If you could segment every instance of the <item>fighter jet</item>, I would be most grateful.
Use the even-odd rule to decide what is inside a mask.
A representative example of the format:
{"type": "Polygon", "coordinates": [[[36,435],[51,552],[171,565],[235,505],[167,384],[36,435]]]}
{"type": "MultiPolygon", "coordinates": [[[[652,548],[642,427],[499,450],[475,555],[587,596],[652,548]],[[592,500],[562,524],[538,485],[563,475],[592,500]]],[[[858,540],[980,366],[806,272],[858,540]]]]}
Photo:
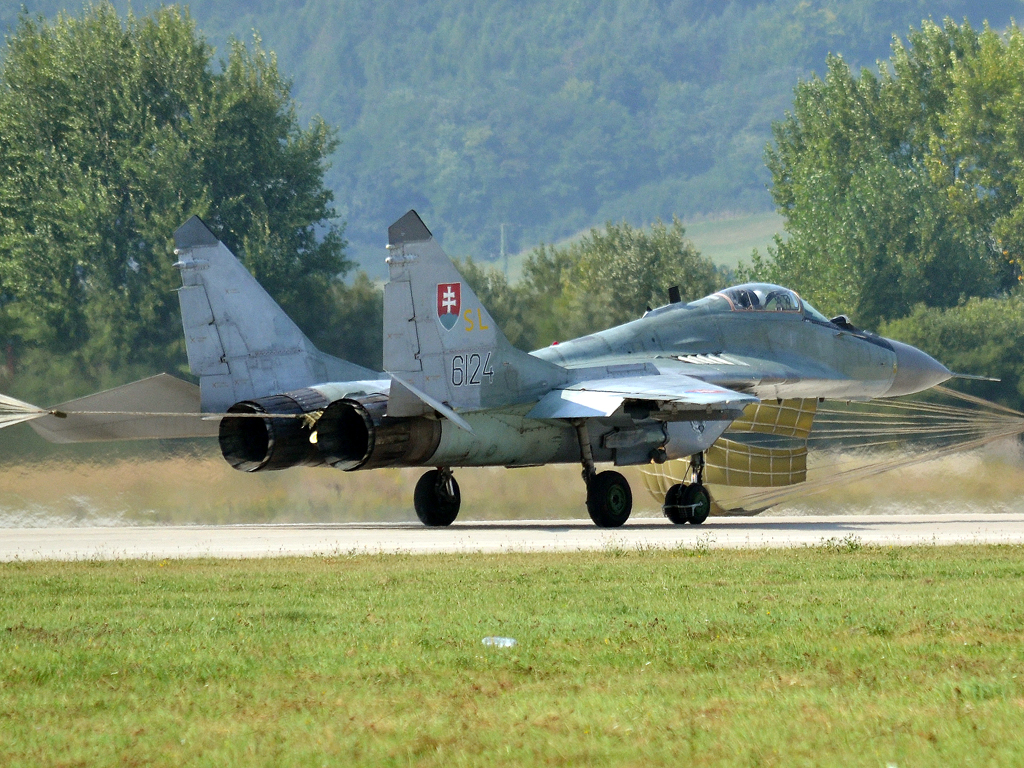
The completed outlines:
{"type": "Polygon", "coordinates": [[[7,399],[7,422],[28,420],[43,437],[56,442],[217,435],[224,459],[239,471],[258,472],[313,465],[351,471],[390,467],[430,467],[416,484],[413,501],[417,517],[428,526],[449,526],[459,514],[461,495],[452,470],[470,466],[526,467],[553,463],[581,463],[589,515],[598,527],[618,527],[628,520],[633,506],[630,486],[621,473],[597,465],[632,466],[689,458],[692,482],[673,485],[665,495],[664,512],[673,523],[701,524],[712,504],[703,480],[704,455],[749,406],[787,399],[870,400],[919,392],[952,377],[950,370],[918,349],[856,328],[844,317],[826,318],[791,289],[760,283],[738,285],[685,304],[674,291],[668,303],[626,324],[528,353],[513,347],[415,211],[410,211],[388,228],[388,283],[384,286],[383,372],[370,370],[320,352],[197,216],[173,233],[182,284],[179,295],[189,365],[199,387],[164,374],[45,410],[7,399]]]}

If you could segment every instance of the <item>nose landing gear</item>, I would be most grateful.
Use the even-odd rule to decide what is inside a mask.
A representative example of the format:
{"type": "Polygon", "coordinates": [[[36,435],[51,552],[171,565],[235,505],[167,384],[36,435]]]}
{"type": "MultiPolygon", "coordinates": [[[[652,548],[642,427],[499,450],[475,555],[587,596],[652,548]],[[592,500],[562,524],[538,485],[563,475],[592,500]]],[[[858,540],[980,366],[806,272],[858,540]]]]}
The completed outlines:
{"type": "Polygon", "coordinates": [[[691,456],[691,465],[694,475],[694,482],[688,485],[681,483],[672,486],[666,494],[663,510],[667,518],[675,524],[687,524],[700,525],[706,520],[710,512],[710,495],[702,483],[704,464],[704,458],[702,453],[691,456]]]}
{"type": "Polygon", "coordinates": [[[426,472],[418,481],[414,491],[414,505],[416,513],[423,524],[432,527],[449,526],[456,518],[460,508],[461,496],[459,487],[450,468],[442,467],[426,472]]]}

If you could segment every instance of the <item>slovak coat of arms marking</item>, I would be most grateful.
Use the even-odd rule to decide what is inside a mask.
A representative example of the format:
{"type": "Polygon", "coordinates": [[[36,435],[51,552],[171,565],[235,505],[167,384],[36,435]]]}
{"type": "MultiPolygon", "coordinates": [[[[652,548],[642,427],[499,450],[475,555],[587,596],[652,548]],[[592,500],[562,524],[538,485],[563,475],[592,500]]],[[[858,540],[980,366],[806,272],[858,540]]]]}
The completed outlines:
{"type": "Polygon", "coordinates": [[[444,328],[450,331],[459,319],[461,308],[461,283],[445,283],[437,285],[437,312],[439,321],[444,328]]]}

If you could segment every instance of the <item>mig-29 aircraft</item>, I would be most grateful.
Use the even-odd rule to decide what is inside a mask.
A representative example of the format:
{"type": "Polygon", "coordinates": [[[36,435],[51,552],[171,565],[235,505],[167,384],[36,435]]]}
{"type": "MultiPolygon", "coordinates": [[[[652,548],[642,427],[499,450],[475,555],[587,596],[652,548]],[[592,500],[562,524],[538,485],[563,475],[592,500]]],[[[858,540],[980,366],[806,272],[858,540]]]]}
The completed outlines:
{"type": "Polygon", "coordinates": [[[673,290],[669,303],[621,326],[526,353],[513,347],[414,210],[388,228],[389,280],[384,289],[383,373],[367,369],[320,352],[199,218],[194,216],[173,234],[183,285],[179,294],[189,365],[199,387],[164,374],[44,410],[6,398],[5,422],[29,421],[39,434],[54,442],[217,435],[224,458],[236,469],[253,472],[319,464],[347,471],[388,467],[431,466],[415,486],[414,505],[419,519],[428,526],[451,525],[460,510],[460,492],[452,468],[470,466],[524,467],[553,463],[582,463],[588,514],[599,527],[622,526],[632,511],[629,482],[616,470],[598,471],[599,462],[623,466],[690,458],[692,482],[673,485],[665,495],[664,512],[673,523],[701,524],[712,504],[702,479],[705,453],[750,404],[796,398],[864,400],[916,393],[951,378],[951,371],[918,349],[853,327],[844,316],[828,320],[790,289],[768,284],[742,284],[685,304],[673,290]]]}

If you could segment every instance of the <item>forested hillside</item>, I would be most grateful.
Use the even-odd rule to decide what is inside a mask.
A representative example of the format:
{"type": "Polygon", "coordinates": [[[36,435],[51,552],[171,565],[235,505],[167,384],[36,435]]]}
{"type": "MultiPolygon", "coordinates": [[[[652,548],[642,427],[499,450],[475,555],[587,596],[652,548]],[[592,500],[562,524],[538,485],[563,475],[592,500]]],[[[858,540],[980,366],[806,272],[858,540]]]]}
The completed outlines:
{"type": "MultiPolygon", "coordinates": [[[[1020,0],[845,0],[819,1],[685,0],[624,3],[595,0],[560,4],[482,3],[465,0],[429,0],[414,4],[390,0],[298,0],[286,4],[254,0],[195,0],[189,5],[201,31],[224,57],[229,36],[248,39],[255,28],[293,82],[304,120],[317,113],[338,127],[341,142],[325,181],[335,192],[339,216],[346,222],[350,256],[365,264],[380,264],[385,227],[410,207],[416,207],[452,253],[487,259],[499,251],[499,225],[505,224],[509,250],[521,250],[614,218],[638,222],[711,212],[770,210],[763,154],[772,123],[790,107],[794,83],[814,70],[822,72],[827,52],[839,53],[855,67],[888,57],[892,34],[904,35],[924,18],[950,16],[1002,26],[1024,9],[1020,0]]],[[[74,0],[27,0],[28,11],[51,17],[64,7],[77,15],[82,6],[74,0]]],[[[20,2],[0,6],[0,26],[15,24],[20,2]]],[[[159,3],[134,0],[135,13],[146,13],[159,3]]]]}

